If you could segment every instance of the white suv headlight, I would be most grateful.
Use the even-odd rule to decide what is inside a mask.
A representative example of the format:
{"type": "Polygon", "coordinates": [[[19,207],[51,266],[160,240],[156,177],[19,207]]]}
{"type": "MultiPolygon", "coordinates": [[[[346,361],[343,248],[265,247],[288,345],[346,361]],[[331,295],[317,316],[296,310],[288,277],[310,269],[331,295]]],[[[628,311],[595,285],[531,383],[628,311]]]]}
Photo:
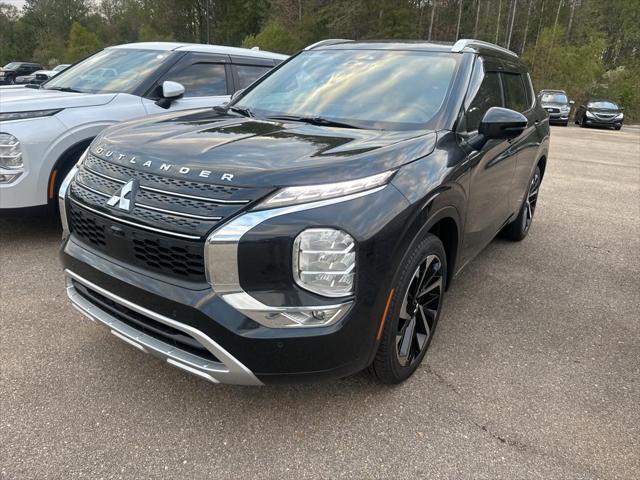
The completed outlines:
{"type": "Polygon", "coordinates": [[[301,287],[312,292],[329,297],[340,297],[349,295],[353,293],[356,262],[355,241],[349,234],[340,230],[325,228],[312,228],[304,231],[297,236],[294,242],[293,255],[293,274],[295,282],[301,287]]]}
{"type": "Polygon", "coordinates": [[[11,134],[5,133],[0,133],[0,183],[10,183],[22,174],[23,164],[22,152],[19,140],[11,134]]]}

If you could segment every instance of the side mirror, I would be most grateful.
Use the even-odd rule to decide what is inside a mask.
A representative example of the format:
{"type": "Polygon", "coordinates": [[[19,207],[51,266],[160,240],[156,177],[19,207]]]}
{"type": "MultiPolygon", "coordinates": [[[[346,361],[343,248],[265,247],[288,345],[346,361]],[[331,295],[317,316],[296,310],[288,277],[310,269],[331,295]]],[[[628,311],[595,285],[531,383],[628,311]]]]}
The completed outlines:
{"type": "Polygon", "coordinates": [[[169,81],[164,81],[162,85],[162,97],[155,103],[162,108],[168,109],[172,102],[182,97],[185,91],[185,89],[183,85],[177,82],[169,81]]]}
{"type": "Polygon", "coordinates": [[[239,97],[243,93],[245,89],[240,89],[238,90],[232,94],[230,101],[233,101],[239,97]]]}
{"type": "Polygon", "coordinates": [[[479,126],[478,132],[488,139],[510,139],[519,136],[524,130],[528,123],[528,119],[520,113],[510,109],[499,107],[491,107],[485,114],[479,126]]]}
{"type": "Polygon", "coordinates": [[[574,106],[575,102],[574,100],[570,100],[569,102],[572,106],[573,104],[574,106]]]}

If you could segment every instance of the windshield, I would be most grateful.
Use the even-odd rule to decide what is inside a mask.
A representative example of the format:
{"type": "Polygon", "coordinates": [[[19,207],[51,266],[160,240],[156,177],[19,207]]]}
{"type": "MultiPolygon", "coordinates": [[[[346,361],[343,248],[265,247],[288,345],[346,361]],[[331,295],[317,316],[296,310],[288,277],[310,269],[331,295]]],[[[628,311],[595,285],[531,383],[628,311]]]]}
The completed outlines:
{"type": "Polygon", "coordinates": [[[327,50],[303,52],[260,82],[252,89],[234,106],[250,110],[254,115],[268,117],[278,116],[317,117],[365,128],[400,130],[425,128],[436,116],[443,105],[453,79],[459,57],[448,53],[368,50],[327,50]]]}
{"type": "Polygon", "coordinates": [[[18,68],[20,64],[16,62],[11,62],[4,66],[3,68],[6,69],[11,70],[9,69],[14,69],[18,68]]]}
{"type": "Polygon", "coordinates": [[[544,93],[542,96],[541,101],[544,103],[568,103],[568,99],[566,95],[561,93],[544,93]]]}
{"type": "Polygon", "coordinates": [[[603,109],[612,109],[617,110],[619,109],[618,105],[612,102],[608,101],[596,101],[594,102],[589,102],[588,104],[588,108],[603,109]]]}
{"type": "Polygon", "coordinates": [[[99,52],[70,68],[66,69],[47,82],[43,88],[74,91],[85,93],[130,93],[168,58],[172,52],[163,51],[122,48],[124,49],[107,49],[99,52]]]}

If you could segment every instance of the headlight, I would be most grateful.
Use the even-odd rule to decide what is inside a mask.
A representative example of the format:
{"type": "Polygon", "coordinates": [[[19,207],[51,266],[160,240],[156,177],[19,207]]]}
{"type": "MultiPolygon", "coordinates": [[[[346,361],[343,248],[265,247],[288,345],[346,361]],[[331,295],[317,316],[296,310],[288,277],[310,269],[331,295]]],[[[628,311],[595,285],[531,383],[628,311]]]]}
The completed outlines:
{"type": "Polygon", "coordinates": [[[586,112],[586,116],[589,118],[595,118],[595,115],[591,112],[587,110],[586,112]]]}
{"type": "Polygon", "coordinates": [[[63,109],[50,109],[48,110],[40,110],[32,111],[14,112],[0,113],[0,121],[22,120],[25,119],[43,117],[50,116],[54,115],[63,109]]]}
{"type": "Polygon", "coordinates": [[[615,118],[617,120],[622,120],[624,117],[623,113],[618,114],[615,118]]]}
{"type": "Polygon", "coordinates": [[[340,297],[349,295],[353,293],[355,270],[356,265],[355,242],[350,235],[340,230],[325,228],[312,228],[304,231],[297,236],[294,242],[293,255],[293,274],[295,282],[302,288],[321,295],[331,297],[340,297]]]}
{"type": "Polygon", "coordinates": [[[387,183],[395,171],[389,171],[359,179],[349,181],[327,184],[307,186],[286,187],[276,192],[260,204],[259,209],[271,208],[323,200],[347,195],[373,189],[381,186],[387,183]]]}
{"type": "Polygon", "coordinates": [[[570,111],[570,107],[566,106],[564,106],[560,108],[560,111],[564,113],[565,113],[570,111]]]}
{"type": "Polygon", "coordinates": [[[23,167],[22,154],[20,143],[16,137],[7,133],[0,133],[0,168],[7,169],[19,169],[23,167]]]}
{"type": "Polygon", "coordinates": [[[0,184],[4,183],[5,184],[10,183],[17,179],[22,174],[23,164],[22,153],[20,143],[16,137],[7,133],[0,133],[0,184]]]}

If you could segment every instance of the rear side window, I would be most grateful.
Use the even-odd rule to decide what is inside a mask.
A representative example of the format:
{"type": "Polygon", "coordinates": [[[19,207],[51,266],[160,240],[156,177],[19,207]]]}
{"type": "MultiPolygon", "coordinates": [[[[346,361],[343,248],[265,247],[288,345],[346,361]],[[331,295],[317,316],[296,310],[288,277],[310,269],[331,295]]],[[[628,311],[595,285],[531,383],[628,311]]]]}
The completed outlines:
{"type": "Polygon", "coordinates": [[[484,115],[488,109],[495,106],[502,107],[503,105],[499,74],[495,72],[487,72],[475,96],[469,105],[466,117],[466,130],[470,132],[477,130],[484,115]]]}
{"type": "Polygon", "coordinates": [[[506,107],[519,112],[523,112],[529,109],[530,104],[525,86],[525,80],[521,74],[509,73],[503,73],[503,77],[505,93],[506,107]]]}
{"type": "Polygon", "coordinates": [[[178,82],[185,87],[185,97],[192,97],[215,96],[227,95],[227,89],[225,68],[223,64],[205,63],[195,63],[184,68],[182,71],[174,72],[168,76],[167,80],[178,82]]]}
{"type": "Polygon", "coordinates": [[[238,89],[242,89],[245,88],[263,75],[270,70],[271,67],[261,66],[237,65],[235,67],[238,79],[238,89]]]}

